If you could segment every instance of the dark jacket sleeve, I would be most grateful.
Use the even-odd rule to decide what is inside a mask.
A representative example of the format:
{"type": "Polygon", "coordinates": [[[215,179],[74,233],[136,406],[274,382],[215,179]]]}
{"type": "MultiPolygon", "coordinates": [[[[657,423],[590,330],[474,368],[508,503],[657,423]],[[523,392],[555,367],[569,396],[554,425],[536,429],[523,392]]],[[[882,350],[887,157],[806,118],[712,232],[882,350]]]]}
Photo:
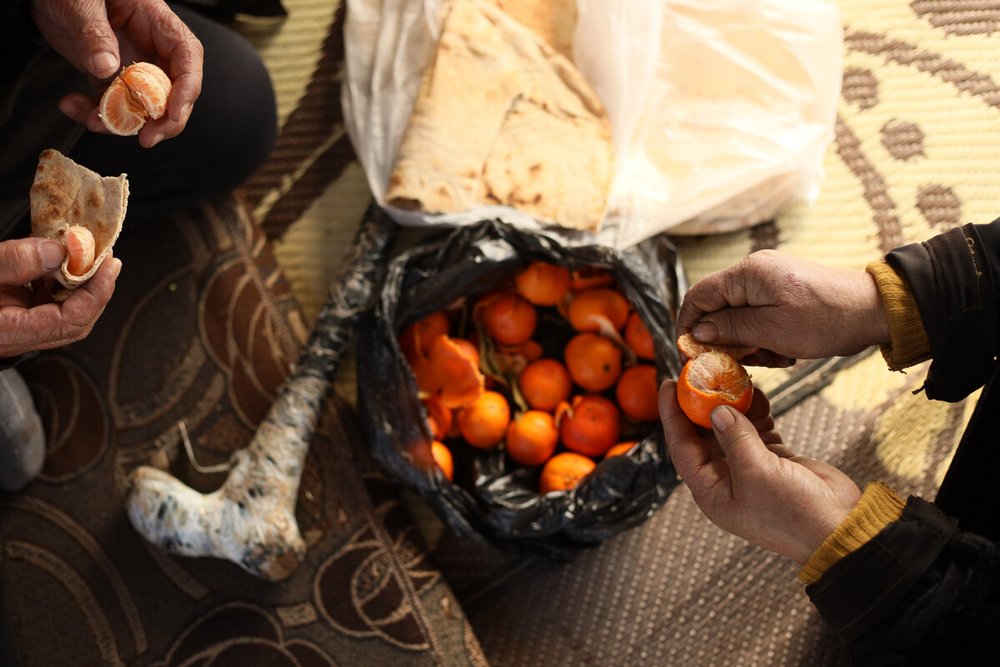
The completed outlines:
{"type": "Polygon", "coordinates": [[[926,501],[911,496],[899,520],[891,524],[865,545],[834,564],[818,582],[805,589],[821,615],[850,646],[853,658],[858,664],[873,665],[916,664],[993,664],[1000,647],[1000,549],[996,544],[975,534],[958,530],[957,522],[926,501]]]}
{"type": "Polygon", "coordinates": [[[921,243],[910,244],[892,251],[886,257],[887,263],[903,276],[915,298],[929,341],[933,360],[924,387],[929,398],[950,401],[960,400],[986,383],[996,370],[998,347],[998,297],[1000,293],[1000,218],[987,225],[968,225],[948,231],[921,243]]]}
{"type": "Polygon", "coordinates": [[[26,0],[3,0],[0,4],[0,51],[6,50],[21,49],[26,46],[32,46],[41,45],[45,43],[30,17],[30,2],[26,0]]]}

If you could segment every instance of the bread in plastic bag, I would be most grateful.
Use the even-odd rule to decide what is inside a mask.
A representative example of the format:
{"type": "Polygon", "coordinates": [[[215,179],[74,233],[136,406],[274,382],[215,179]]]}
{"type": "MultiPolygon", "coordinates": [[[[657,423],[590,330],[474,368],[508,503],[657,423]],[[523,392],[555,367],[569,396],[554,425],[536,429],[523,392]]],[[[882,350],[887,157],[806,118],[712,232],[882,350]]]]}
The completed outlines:
{"type": "MultiPolygon", "coordinates": [[[[770,218],[793,202],[812,202],[818,192],[825,152],[832,138],[842,73],[842,28],[836,4],[830,0],[640,0],[614,3],[597,0],[577,0],[572,60],[601,98],[611,120],[614,146],[615,174],[606,218],[596,238],[602,244],[621,249],[667,230],[673,233],[710,233],[744,227],[770,218]]],[[[423,72],[432,55],[448,2],[444,0],[349,0],[345,33],[347,74],[341,94],[347,128],[377,202],[384,206],[384,195],[423,72]]],[[[403,224],[469,224],[495,217],[528,229],[542,226],[523,211],[488,205],[456,214],[438,215],[387,208],[392,218],[403,224]]]]}

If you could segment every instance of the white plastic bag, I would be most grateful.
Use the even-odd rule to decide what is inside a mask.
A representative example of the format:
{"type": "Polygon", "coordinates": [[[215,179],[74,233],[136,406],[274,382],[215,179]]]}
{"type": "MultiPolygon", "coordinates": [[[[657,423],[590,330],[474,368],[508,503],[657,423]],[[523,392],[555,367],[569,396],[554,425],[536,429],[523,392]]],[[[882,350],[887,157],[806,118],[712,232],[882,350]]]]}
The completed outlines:
{"type": "MultiPolygon", "coordinates": [[[[836,5],[830,0],[577,0],[578,18],[574,39],[574,61],[606,106],[611,122],[615,156],[615,175],[607,215],[597,236],[600,242],[622,249],[663,231],[702,233],[728,230],[767,220],[792,201],[813,201],[819,186],[823,156],[832,138],[841,78],[841,25],[836,5]]],[[[386,189],[424,70],[431,59],[449,0],[349,0],[345,33],[347,76],[341,93],[347,128],[377,203],[384,206],[386,189]]],[[[540,226],[529,215],[507,207],[489,206],[457,214],[433,215],[387,207],[389,214],[401,224],[467,224],[494,216],[527,229],[540,226]]]]}

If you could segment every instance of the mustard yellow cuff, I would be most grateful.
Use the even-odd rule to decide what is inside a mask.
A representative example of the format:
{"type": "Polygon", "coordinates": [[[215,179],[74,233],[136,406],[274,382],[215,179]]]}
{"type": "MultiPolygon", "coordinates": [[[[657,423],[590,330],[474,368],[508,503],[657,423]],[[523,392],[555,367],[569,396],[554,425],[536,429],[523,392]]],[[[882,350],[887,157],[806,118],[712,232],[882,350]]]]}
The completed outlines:
{"type": "Polygon", "coordinates": [[[890,342],[879,346],[885,360],[891,370],[901,370],[930,358],[930,346],[922,320],[913,295],[904,280],[885,261],[877,261],[869,264],[865,269],[874,279],[881,296],[887,316],[890,333],[890,342]]]}
{"type": "Polygon", "coordinates": [[[866,543],[890,523],[900,518],[906,501],[899,496],[889,487],[879,482],[872,482],[867,485],[859,501],[840,524],[826,539],[800,570],[798,576],[799,580],[808,585],[817,582],[830,567],[842,558],[866,543]]]}

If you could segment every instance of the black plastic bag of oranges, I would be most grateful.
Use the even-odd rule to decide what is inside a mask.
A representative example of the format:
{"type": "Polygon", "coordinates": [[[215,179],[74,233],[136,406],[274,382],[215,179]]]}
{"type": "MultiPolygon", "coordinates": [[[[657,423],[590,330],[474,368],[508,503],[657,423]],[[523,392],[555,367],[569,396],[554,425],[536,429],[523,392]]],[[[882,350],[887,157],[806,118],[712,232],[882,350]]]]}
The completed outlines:
{"type": "Polygon", "coordinates": [[[662,504],[678,481],[668,456],[656,410],[658,384],[666,377],[676,378],[681,366],[674,338],[674,319],[684,278],[673,245],[662,236],[621,252],[575,236],[571,242],[540,232],[524,231],[495,220],[453,230],[401,253],[390,262],[374,312],[363,321],[358,338],[358,410],[373,455],[394,482],[419,493],[454,533],[496,544],[519,543],[560,560],[645,520],[662,504]]]}

